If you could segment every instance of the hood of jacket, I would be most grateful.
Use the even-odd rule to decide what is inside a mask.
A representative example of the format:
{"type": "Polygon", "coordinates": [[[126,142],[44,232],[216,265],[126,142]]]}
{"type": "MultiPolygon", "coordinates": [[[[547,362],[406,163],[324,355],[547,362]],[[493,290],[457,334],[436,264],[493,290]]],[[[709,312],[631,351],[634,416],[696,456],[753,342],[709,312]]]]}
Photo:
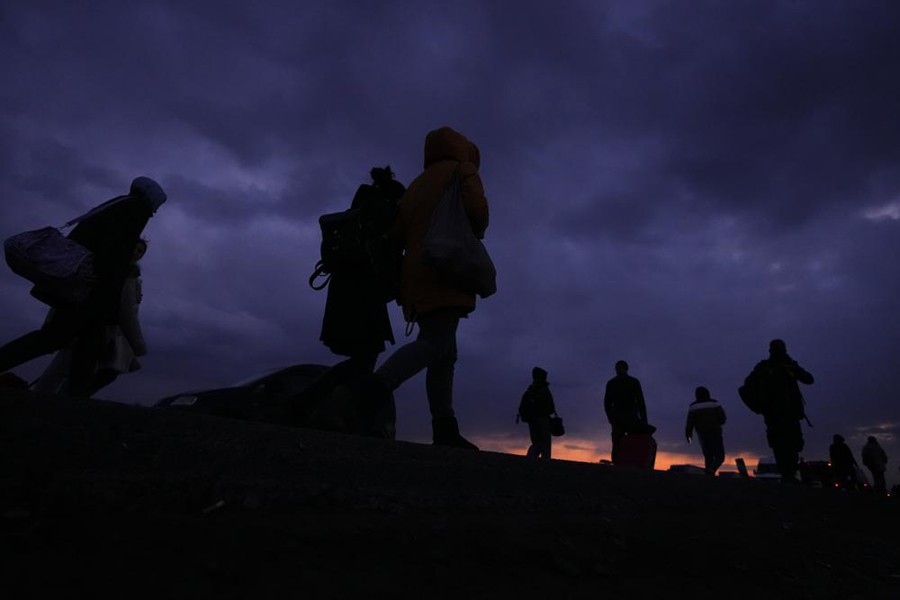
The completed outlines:
{"type": "Polygon", "coordinates": [[[444,126],[428,133],[425,138],[424,159],[424,165],[426,169],[431,165],[439,161],[450,160],[462,163],[469,162],[473,164],[478,168],[480,161],[480,154],[477,147],[464,136],[450,127],[444,126]]]}

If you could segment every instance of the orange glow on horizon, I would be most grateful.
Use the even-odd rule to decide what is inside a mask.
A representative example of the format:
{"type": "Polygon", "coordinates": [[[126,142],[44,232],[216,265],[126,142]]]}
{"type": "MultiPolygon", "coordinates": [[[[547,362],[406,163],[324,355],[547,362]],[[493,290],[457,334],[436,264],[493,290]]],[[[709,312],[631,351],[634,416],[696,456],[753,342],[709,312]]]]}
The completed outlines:
{"type": "MultiPolygon", "coordinates": [[[[554,438],[552,448],[553,459],[592,463],[610,459],[610,442],[606,440],[599,444],[589,439],[577,439],[566,436],[562,438],[554,438]]],[[[505,438],[479,438],[473,440],[482,450],[524,456],[530,443],[526,440],[505,438]]],[[[702,453],[671,452],[658,448],[654,469],[659,470],[667,470],[673,465],[694,465],[702,468],[704,464],[702,453]]],[[[726,453],[726,459],[719,471],[737,471],[735,458],[743,458],[751,476],[761,455],[754,452],[741,452],[732,454],[726,453]]]]}

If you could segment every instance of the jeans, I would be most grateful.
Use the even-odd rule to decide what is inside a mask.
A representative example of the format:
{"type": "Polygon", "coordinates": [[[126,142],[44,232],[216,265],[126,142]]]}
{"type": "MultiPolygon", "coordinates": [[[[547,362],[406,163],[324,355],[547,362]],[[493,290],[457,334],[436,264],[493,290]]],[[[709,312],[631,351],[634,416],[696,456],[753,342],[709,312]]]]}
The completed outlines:
{"type": "Polygon", "coordinates": [[[462,313],[457,309],[440,309],[418,316],[417,321],[420,330],[416,339],[398,349],[377,369],[376,374],[392,392],[404,382],[426,368],[426,392],[431,413],[433,419],[451,419],[455,417],[452,405],[453,377],[457,355],[456,332],[462,313]]]}

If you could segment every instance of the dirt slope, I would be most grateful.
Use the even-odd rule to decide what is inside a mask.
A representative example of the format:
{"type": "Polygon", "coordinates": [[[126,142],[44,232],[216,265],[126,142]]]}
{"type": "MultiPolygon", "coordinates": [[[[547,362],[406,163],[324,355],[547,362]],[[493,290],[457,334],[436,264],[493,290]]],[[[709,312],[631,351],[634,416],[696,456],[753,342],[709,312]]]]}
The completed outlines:
{"type": "Polygon", "coordinates": [[[649,473],[564,461],[537,463],[515,456],[388,442],[102,402],[36,398],[20,392],[4,392],[0,400],[0,536],[4,587],[16,597],[218,598],[265,597],[344,598],[651,598],[900,598],[900,503],[894,499],[748,481],[723,481],[657,472],[649,473]]]}

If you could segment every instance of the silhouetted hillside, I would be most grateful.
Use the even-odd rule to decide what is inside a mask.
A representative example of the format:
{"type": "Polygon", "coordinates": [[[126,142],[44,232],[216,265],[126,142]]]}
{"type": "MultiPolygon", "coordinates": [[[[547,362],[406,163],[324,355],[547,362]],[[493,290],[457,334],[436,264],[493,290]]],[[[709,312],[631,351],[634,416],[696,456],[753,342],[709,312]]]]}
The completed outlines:
{"type": "Polygon", "coordinates": [[[415,598],[645,598],[649,597],[794,598],[900,598],[900,503],[893,499],[739,480],[717,480],[659,472],[647,473],[568,461],[531,462],[522,457],[383,441],[102,402],[31,397],[21,392],[5,392],[0,401],[0,511],[7,584],[19,590],[14,596],[200,598],[277,597],[334,598],[382,597],[415,598]]]}

